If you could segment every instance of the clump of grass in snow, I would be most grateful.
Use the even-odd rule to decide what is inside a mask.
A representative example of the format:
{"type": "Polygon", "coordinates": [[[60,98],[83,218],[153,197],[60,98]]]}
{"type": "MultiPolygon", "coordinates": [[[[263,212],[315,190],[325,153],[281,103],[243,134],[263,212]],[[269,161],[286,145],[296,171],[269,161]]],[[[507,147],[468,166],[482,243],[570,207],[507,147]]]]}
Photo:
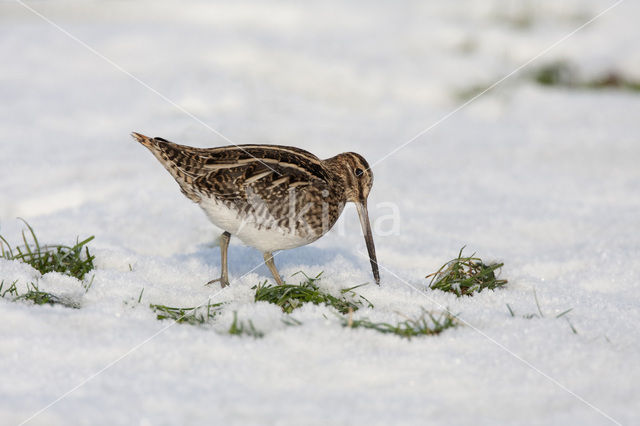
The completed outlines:
{"type": "Polygon", "coordinates": [[[29,231],[29,238],[23,229],[22,237],[25,246],[20,246],[12,247],[4,237],[0,235],[0,257],[9,260],[16,260],[21,261],[30,265],[43,274],[50,272],[58,272],[83,280],[86,274],[95,268],[94,263],[95,256],[91,255],[87,244],[94,239],[94,235],[82,241],[76,240],[76,244],[72,246],[60,245],[47,245],[41,246],[32,227],[27,222],[23,220],[29,231]],[[28,241],[30,236],[31,242],[28,241]]]}
{"type": "Polygon", "coordinates": [[[4,281],[0,282],[0,296],[4,297],[8,294],[13,297],[14,302],[22,300],[29,301],[35,304],[41,305],[45,304],[54,305],[59,305],[71,308],[79,309],[81,304],[77,301],[67,297],[58,296],[48,292],[40,291],[37,285],[33,283],[28,283],[26,292],[20,295],[16,285],[18,281],[16,279],[5,291],[4,286],[4,281]]]}
{"type": "Polygon", "coordinates": [[[535,70],[531,74],[531,78],[540,85],[549,86],[571,86],[575,84],[575,77],[574,75],[575,71],[565,62],[561,61],[544,65],[535,70]]]}
{"type": "Polygon", "coordinates": [[[437,316],[429,312],[423,310],[422,314],[418,317],[414,319],[409,319],[393,324],[381,322],[373,322],[368,319],[353,320],[350,315],[342,320],[342,326],[350,328],[365,328],[374,330],[384,334],[394,334],[404,338],[410,339],[414,337],[429,335],[436,335],[449,328],[456,327],[459,323],[455,316],[448,312],[445,312],[437,316]]]}
{"type": "Polygon", "coordinates": [[[35,284],[31,283],[32,288],[25,293],[15,298],[14,300],[26,300],[41,305],[45,304],[54,305],[59,305],[70,308],[79,309],[81,306],[78,301],[65,297],[55,295],[51,293],[40,291],[35,284]]]}
{"type": "Polygon", "coordinates": [[[287,314],[300,307],[305,303],[322,304],[333,307],[340,313],[345,314],[351,309],[355,311],[365,304],[372,308],[373,306],[367,299],[353,291],[361,285],[341,290],[342,296],[337,297],[320,290],[316,283],[320,279],[321,273],[314,277],[310,277],[299,271],[305,278],[305,280],[296,285],[289,284],[279,285],[271,285],[263,284],[253,287],[255,290],[255,301],[264,301],[278,305],[287,314]]]}
{"type": "Polygon", "coordinates": [[[502,268],[504,264],[500,263],[485,264],[480,258],[474,257],[475,254],[467,257],[462,254],[464,247],[459,252],[458,257],[444,264],[437,272],[427,275],[426,278],[431,278],[428,288],[436,289],[448,292],[452,292],[459,296],[466,295],[472,295],[485,289],[495,289],[504,286],[508,281],[504,279],[498,279],[496,276],[496,270],[502,268]]]}
{"type": "MultiPolygon", "coordinates": [[[[88,272],[94,269],[94,262],[95,256],[91,255],[87,244],[95,238],[92,236],[80,242],[76,239],[76,244],[72,246],[60,245],[41,245],[33,229],[27,222],[23,220],[28,230],[28,235],[23,229],[22,234],[23,246],[13,246],[0,234],[0,258],[13,261],[20,261],[30,265],[42,274],[50,272],[57,272],[74,277],[82,281],[88,272]]],[[[14,301],[25,300],[38,304],[60,305],[73,308],[79,308],[80,304],[76,301],[68,298],[39,290],[37,284],[27,283],[27,291],[23,294],[18,293],[16,285],[17,281],[13,282],[9,288],[3,291],[4,281],[0,285],[0,294],[3,298],[8,294],[12,296],[14,301]]],[[[89,290],[93,281],[93,277],[89,282],[83,284],[85,291],[89,290]]]]}
{"type": "MultiPolygon", "coordinates": [[[[635,92],[640,92],[640,80],[635,80],[625,76],[619,72],[614,70],[609,70],[589,79],[583,77],[574,65],[566,61],[556,61],[541,66],[523,75],[524,79],[531,80],[538,84],[543,86],[564,88],[574,90],[603,90],[607,89],[635,92]]],[[[495,84],[478,84],[456,91],[455,95],[459,100],[467,101],[487,92],[493,93],[505,91],[505,87],[513,89],[517,85],[517,81],[510,83],[506,82],[495,88],[495,84]]]]}
{"type": "Polygon", "coordinates": [[[156,319],[161,320],[168,319],[173,320],[178,323],[187,323],[193,325],[203,324],[209,320],[214,318],[222,311],[223,302],[213,304],[209,301],[207,305],[203,305],[195,307],[177,308],[179,307],[171,307],[164,305],[154,304],[150,304],[150,308],[157,314],[156,319]]]}
{"type": "Polygon", "coordinates": [[[557,61],[542,66],[535,70],[530,74],[532,79],[539,84],[547,86],[554,86],[578,89],[617,89],[633,91],[640,91],[640,81],[634,81],[629,79],[614,71],[610,71],[590,80],[582,79],[575,67],[566,61],[557,61]]]}
{"type": "Polygon", "coordinates": [[[260,338],[264,337],[264,333],[256,329],[251,320],[249,320],[245,323],[244,321],[239,321],[237,316],[237,312],[235,310],[233,313],[234,316],[233,321],[228,331],[229,335],[236,335],[240,336],[244,335],[256,338],[260,338]]]}

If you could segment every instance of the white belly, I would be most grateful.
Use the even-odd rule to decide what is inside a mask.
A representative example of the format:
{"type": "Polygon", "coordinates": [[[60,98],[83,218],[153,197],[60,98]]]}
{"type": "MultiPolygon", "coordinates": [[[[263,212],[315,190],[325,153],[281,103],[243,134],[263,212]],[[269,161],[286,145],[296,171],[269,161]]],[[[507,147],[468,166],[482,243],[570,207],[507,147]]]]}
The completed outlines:
{"type": "Polygon", "coordinates": [[[269,217],[242,217],[237,210],[231,208],[211,198],[203,198],[200,203],[201,207],[207,215],[210,221],[220,228],[239,238],[247,245],[254,247],[263,252],[274,252],[272,251],[294,248],[308,244],[316,240],[320,236],[311,238],[301,236],[292,231],[287,228],[271,226],[276,222],[269,217]]]}

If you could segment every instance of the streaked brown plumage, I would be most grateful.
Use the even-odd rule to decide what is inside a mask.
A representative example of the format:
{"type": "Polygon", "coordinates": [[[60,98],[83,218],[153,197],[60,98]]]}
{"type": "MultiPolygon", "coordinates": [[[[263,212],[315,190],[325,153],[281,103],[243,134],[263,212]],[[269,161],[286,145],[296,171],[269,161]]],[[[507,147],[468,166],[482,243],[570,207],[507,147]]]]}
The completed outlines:
{"type": "Polygon", "coordinates": [[[133,137],[150,150],[175,179],[184,195],[201,206],[211,221],[225,231],[221,239],[222,275],[218,280],[224,286],[228,285],[227,260],[227,248],[231,235],[236,235],[247,244],[262,251],[266,262],[278,283],[283,284],[273,262],[272,251],[292,248],[311,243],[329,231],[340,215],[346,202],[356,202],[361,220],[375,279],[380,283],[366,205],[366,201],[374,179],[365,159],[356,153],[345,153],[323,160],[304,150],[295,147],[271,145],[242,145],[202,149],[180,145],[158,138],[151,138],[134,132],[133,137]]]}

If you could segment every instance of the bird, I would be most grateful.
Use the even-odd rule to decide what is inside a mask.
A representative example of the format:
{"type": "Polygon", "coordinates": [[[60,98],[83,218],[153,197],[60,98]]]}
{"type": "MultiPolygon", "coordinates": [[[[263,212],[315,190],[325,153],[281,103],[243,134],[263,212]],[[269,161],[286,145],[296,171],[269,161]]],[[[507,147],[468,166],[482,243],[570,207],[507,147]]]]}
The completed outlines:
{"type": "Polygon", "coordinates": [[[375,283],[380,284],[379,270],[367,207],[367,200],[373,184],[373,174],[366,160],[357,153],[347,152],[322,160],[306,150],[289,146],[257,144],[234,145],[210,148],[198,148],[174,143],[159,137],[149,137],[133,131],[132,136],[152,153],[177,182],[182,193],[189,199],[199,205],[212,223],[224,231],[220,238],[221,264],[221,276],[206,283],[220,282],[222,288],[229,285],[228,262],[228,248],[231,237],[236,237],[244,243],[261,251],[265,262],[278,285],[285,284],[275,266],[273,252],[290,249],[312,243],[328,232],[336,222],[348,201],[356,204],[375,283]]]}

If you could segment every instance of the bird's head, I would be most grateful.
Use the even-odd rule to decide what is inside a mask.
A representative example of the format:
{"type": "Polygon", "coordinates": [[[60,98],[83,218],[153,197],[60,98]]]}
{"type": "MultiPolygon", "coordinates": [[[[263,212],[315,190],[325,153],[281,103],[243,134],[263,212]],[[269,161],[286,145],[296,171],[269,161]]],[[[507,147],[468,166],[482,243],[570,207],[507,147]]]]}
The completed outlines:
{"type": "Polygon", "coordinates": [[[367,162],[361,155],[351,152],[346,152],[338,155],[329,160],[335,173],[339,176],[343,182],[346,197],[346,201],[355,203],[357,208],[370,260],[375,281],[379,284],[380,282],[379,272],[367,206],[367,200],[373,184],[373,174],[367,162]]]}

